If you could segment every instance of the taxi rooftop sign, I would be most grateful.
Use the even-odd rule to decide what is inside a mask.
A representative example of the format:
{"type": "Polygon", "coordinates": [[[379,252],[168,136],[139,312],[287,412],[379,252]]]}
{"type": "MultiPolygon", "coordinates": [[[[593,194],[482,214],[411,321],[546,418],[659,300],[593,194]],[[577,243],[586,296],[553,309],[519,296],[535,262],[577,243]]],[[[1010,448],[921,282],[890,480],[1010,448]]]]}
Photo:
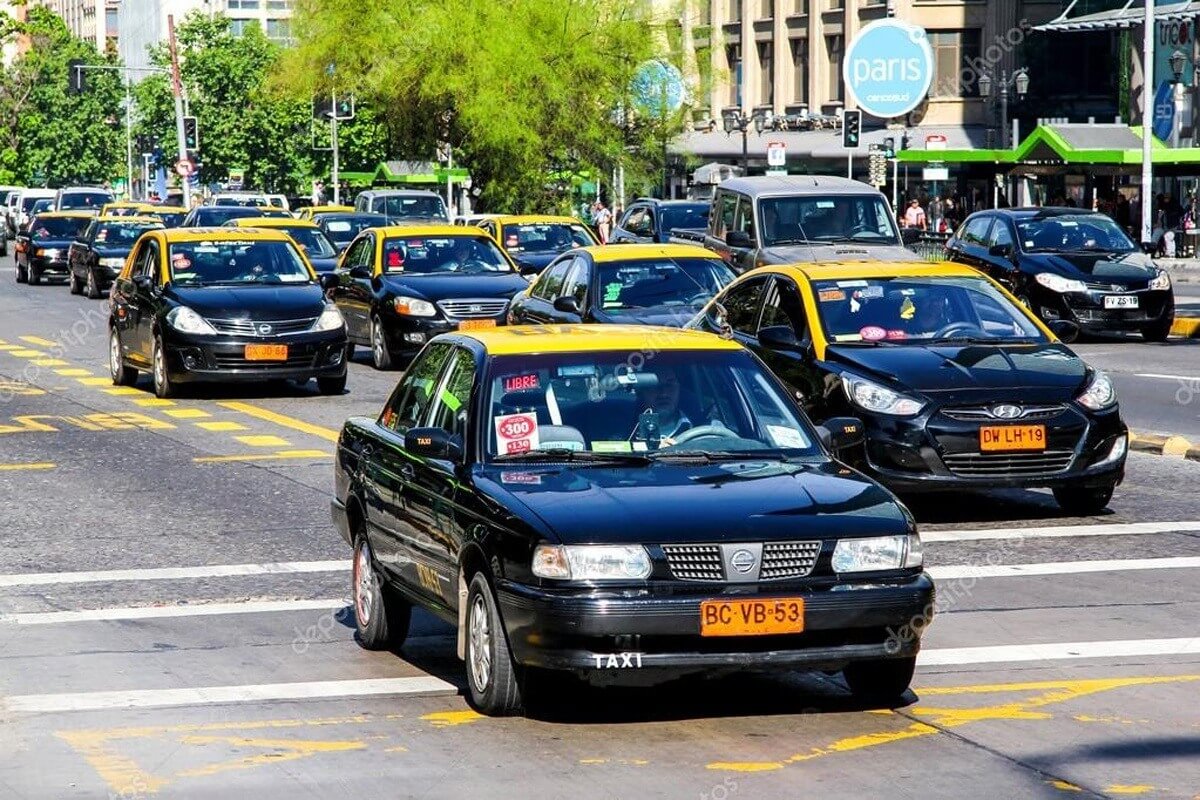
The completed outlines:
{"type": "Polygon", "coordinates": [[[934,69],[933,53],[926,32],[923,28],[894,19],[882,19],[866,25],[850,43],[843,64],[844,81],[860,109],[873,116],[886,119],[902,116],[916,108],[926,97],[932,81],[934,69]]]}

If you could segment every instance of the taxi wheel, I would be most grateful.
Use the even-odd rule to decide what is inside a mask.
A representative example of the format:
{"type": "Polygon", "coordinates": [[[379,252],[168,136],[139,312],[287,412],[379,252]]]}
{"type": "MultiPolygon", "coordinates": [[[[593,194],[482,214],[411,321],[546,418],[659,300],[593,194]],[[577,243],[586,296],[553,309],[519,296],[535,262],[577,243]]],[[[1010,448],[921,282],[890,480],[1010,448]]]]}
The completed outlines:
{"type": "Polygon", "coordinates": [[[25,270],[18,261],[16,269],[16,283],[22,284],[27,282],[27,278],[25,270]]]}
{"type": "Polygon", "coordinates": [[[352,587],[353,605],[358,643],[366,649],[374,650],[397,648],[404,642],[410,626],[412,606],[389,587],[375,565],[372,550],[364,534],[360,533],[356,540],[352,565],[352,587]]]}
{"type": "Polygon", "coordinates": [[[36,266],[29,265],[27,277],[29,285],[40,285],[42,278],[41,272],[36,266]]]}
{"type": "Polygon", "coordinates": [[[121,347],[118,333],[115,328],[110,330],[109,349],[110,374],[114,385],[119,386],[132,386],[136,384],[138,377],[138,372],[124,364],[121,354],[121,347]]]}
{"type": "Polygon", "coordinates": [[[1141,334],[1144,340],[1152,342],[1165,342],[1169,338],[1174,320],[1174,315],[1171,313],[1166,313],[1161,319],[1154,323],[1141,329],[1141,334]]]}
{"type": "Polygon", "coordinates": [[[388,370],[393,367],[393,359],[387,345],[382,323],[378,316],[372,316],[370,324],[370,334],[373,365],[378,370],[388,370]]]}
{"type": "Polygon", "coordinates": [[[81,294],[82,289],[74,270],[71,270],[69,274],[68,282],[70,294],[75,295],[81,294]]]}
{"type": "Polygon", "coordinates": [[[1105,509],[1111,499],[1115,486],[1099,487],[1060,487],[1053,490],[1054,497],[1063,510],[1077,516],[1090,516],[1099,513],[1105,509]]]}
{"type": "Polygon", "coordinates": [[[101,292],[95,278],[94,273],[89,270],[86,281],[86,296],[90,299],[101,299],[101,292]]]}
{"type": "Polygon", "coordinates": [[[470,701],[477,710],[489,716],[505,716],[521,713],[522,703],[518,667],[514,664],[492,590],[483,573],[476,573],[471,581],[467,600],[466,667],[470,701]]]}
{"type": "Polygon", "coordinates": [[[166,362],[166,356],[160,338],[156,336],[153,343],[152,360],[152,375],[155,394],[158,398],[166,399],[172,397],[176,394],[176,390],[170,380],[166,362]]]}
{"type": "Polygon", "coordinates": [[[910,686],[915,668],[915,657],[893,659],[884,659],[854,662],[844,668],[843,675],[848,687],[855,697],[871,703],[888,704],[900,700],[910,686]]]}
{"type": "Polygon", "coordinates": [[[319,393],[323,395],[340,395],[344,393],[347,381],[348,374],[344,373],[339,376],[318,376],[317,383],[319,393]]]}

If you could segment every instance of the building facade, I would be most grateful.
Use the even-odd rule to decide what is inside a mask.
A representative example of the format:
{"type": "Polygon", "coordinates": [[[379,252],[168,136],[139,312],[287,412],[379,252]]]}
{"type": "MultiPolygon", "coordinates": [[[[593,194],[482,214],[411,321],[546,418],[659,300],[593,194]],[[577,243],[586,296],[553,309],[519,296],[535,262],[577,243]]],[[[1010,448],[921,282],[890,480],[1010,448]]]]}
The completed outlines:
{"type": "Polygon", "coordinates": [[[168,33],[167,17],[172,15],[178,25],[188,13],[224,14],[229,17],[234,33],[240,35],[248,25],[257,24],[271,40],[284,44],[291,42],[290,24],[295,0],[122,0],[117,22],[119,32],[119,53],[122,60],[128,67],[143,68],[149,66],[148,47],[167,41],[168,33]]]}
{"type": "Polygon", "coordinates": [[[116,48],[118,7],[121,5],[120,0],[31,0],[31,5],[41,5],[51,10],[63,19],[67,27],[74,36],[94,44],[99,52],[107,52],[110,47],[116,48]]]}

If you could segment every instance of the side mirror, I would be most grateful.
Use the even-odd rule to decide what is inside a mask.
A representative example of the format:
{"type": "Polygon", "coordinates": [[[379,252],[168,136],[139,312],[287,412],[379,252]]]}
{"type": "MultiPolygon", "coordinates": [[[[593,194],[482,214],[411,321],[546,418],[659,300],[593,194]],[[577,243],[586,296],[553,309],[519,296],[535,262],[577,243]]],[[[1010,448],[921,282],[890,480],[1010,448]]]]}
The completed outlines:
{"type": "Polygon", "coordinates": [[[574,296],[566,295],[568,296],[560,296],[555,299],[553,303],[553,307],[557,312],[578,315],[582,313],[577,300],[574,296]]]}
{"type": "Polygon", "coordinates": [[[462,457],[462,446],[457,437],[453,437],[442,428],[429,427],[411,429],[405,434],[404,444],[405,450],[414,455],[426,458],[457,461],[462,457]]]}
{"type": "Polygon", "coordinates": [[[535,265],[520,261],[518,261],[517,264],[518,272],[523,276],[536,276],[542,271],[543,267],[539,267],[535,265]]]}
{"type": "Polygon", "coordinates": [[[792,328],[786,325],[778,325],[760,329],[758,336],[759,344],[768,349],[778,351],[795,351],[800,349],[800,345],[792,328]]]}
{"type": "Polygon", "coordinates": [[[150,277],[143,274],[140,274],[133,276],[132,281],[136,288],[144,291],[149,289],[151,285],[150,277]]]}
{"type": "Polygon", "coordinates": [[[331,290],[336,288],[341,284],[338,275],[333,272],[324,272],[318,274],[318,279],[319,283],[324,290],[331,290]]]}
{"type": "Polygon", "coordinates": [[[1154,255],[1157,251],[1157,247],[1154,242],[1144,241],[1140,244],[1143,254],[1154,255]]]}
{"type": "Polygon", "coordinates": [[[1068,320],[1059,319],[1048,322],[1048,326],[1055,336],[1065,343],[1069,344],[1075,341],[1078,337],[1080,333],[1080,329],[1078,325],[1068,320]]]}
{"type": "Polygon", "coordinates": [[[865,440],[864,426],[860,419],[853,417],[835,417],[827,420],[817,428],[818,435],[826,448],[836,453],[862,444],[865,440]]]}
{"type": "Polygon", "coordinates": [[[349,269],[348,273],[352,278],[365,280],[371,278],[371,272],[369,268],[360,264],[349,269]]]}
{"type": "Polygon", "coordinates": [[[912,245],[920,241],[923,232],[918,228],[901,228],[901,238],[904,245],[912,245]]]}
{"type": "Polygon", "coordinates": [[[998,244],[990,247],[988,252],[990,256],[1001,258],[1011,258],[1013,251],[1012,244],[998,244]]]}
{"type": "Polygon", "coordinates": [[[725,241],[728,246],[732,248],[743,249],[750,249],[754,247],[754,243],[750,236],[747,232],[734,230],[727,232],[725,241]]]}

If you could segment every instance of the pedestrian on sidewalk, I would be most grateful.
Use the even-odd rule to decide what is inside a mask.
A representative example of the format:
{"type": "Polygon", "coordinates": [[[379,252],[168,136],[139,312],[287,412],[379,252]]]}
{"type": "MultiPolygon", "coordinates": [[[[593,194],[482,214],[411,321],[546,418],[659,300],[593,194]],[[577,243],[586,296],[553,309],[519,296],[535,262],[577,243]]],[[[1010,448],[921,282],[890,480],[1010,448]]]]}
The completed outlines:
{"type": "Polygon", "coordinates": [[[597,199],[593,206],[593,223],[596,229],[598,238],[602,245],[608,244],[612,227],[612,215],[601,200],[597,199]]]}
{"type": "Polygon", "coordinates": [[[926,230],[927,226],[927,218],[925,212],[917,198],[912,198],[904,214],[903,221],[905,227],[926,230]]]}

